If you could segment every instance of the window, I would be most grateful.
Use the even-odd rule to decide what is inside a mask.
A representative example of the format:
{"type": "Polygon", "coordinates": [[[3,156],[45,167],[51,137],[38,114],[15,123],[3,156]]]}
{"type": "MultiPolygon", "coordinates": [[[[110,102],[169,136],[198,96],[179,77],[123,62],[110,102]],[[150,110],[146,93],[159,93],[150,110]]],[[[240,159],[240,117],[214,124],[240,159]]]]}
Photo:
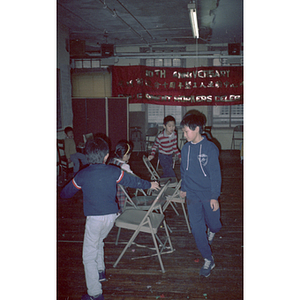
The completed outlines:
{"type": "MultiPolygon", "coordinates": [[[[211,115],[212,117],[212,126],[217,127],[234,127],[238,125],[242,125],[243,123],[243,104],[239,104],[241,105],[221,106],[213,106],[211,115]]],[[[216,66],[222,66],[243,65],[243,56],[236,61],[232,58],[221,59],[217,58],[213,59],[213,65],[216,66]]]]}
{"type": "Polygon", "coordinates": [[[214,127],[234,127],[237,125],[242,125],[243,123],[243,104],[239,104],[241,105],[221,106],[213,106],[212,113],[212,122],[214,127]]]}
{"type": "Polygon", "coordinates": [[[73,59],[71,64],[72,68],[76,69],[91,68],[101,68],[101,60],[97,58],[92,58],[90,59],[73,59]]]}
{"type": "Polygon", "coordinates": [[[179,125],[182,119],[184,107],[180,106],[173,106],[165,105],[167,106],[161,105],[148,104],[147,106],[148,116],[148,127],[152,127],[158,125],[158,126],[162,126],[163,124],[163,120],[165,116],[171,115],[175,118],[176,122],[176,126],[180,126],[179,125]]]}
{"type": "MultiPolygon", "coordinates": [[[[159,126],[163,126],[163,120],[165,116],[171,115],[175,118],[176,122],[176,126],[179,126],[183,116],[185,109],[184,107],[178,106],[161,105],[147,104],[148,118],[148,127],[159,126]]],[[[180,59],[166,58],[153,58],[149,59],[145,59],[145,66],[170,67],[182,67],[184,60],[180,59]]]]}
{"type": "Polygon", "coordinates": [[[183,61],[182,59],[177,59],[167,58],[161,59],[163,58],[152,58],[148,59],[145,59],[145,65],[148,66],[165,67],[182,67],[183,61]]]}

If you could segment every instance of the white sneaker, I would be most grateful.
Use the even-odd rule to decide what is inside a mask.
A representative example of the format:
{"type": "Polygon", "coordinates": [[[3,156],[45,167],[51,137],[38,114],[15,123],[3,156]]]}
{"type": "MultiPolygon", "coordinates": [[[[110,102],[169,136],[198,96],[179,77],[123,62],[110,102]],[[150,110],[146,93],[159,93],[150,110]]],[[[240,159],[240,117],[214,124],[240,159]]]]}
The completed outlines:
{"type": "Polygon", "coordinates": [[[200,271],[200,276],[208,277],[209,276],[211,271],[215,266],[214,260],[212,257],[212,260],[204,259],[204,261],[205,261],[203,266],[200,271]]]}
{"type": "Polygon", "coordinates": [[[207,234],[209,244],[212,244],[215,234],[216,233],[211,232],[209,228],[208,227],[207,234]]]}

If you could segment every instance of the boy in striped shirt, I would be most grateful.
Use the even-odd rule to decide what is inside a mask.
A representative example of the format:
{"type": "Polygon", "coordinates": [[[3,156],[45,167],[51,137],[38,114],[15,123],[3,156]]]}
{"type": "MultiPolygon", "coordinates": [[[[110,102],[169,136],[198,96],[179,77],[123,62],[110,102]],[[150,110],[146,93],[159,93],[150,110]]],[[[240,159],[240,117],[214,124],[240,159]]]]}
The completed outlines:
{"type": "Polygon", "coordinates": [[[163,126],[164,130],[158,134],[151,150],[151,152],[147,159],[150,161],[153,159],[155,154],[158,148],[158,157],[163,170],[162,178],[169,177],[176,177],[173,168],[173,152],[181,160],[181,155],[178,149],[177,142],[177,135],[175,130],[175,126],[176,122],[174,117],[169,115],[164,118],[163,126]]]}

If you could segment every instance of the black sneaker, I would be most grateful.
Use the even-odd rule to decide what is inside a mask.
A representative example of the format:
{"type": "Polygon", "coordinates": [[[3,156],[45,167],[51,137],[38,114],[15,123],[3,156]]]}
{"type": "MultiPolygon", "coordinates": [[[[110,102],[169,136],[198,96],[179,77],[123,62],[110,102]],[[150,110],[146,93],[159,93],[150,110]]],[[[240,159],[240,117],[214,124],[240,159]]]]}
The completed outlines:
{"type": "Polygon", "coordinates": [[[209,276],[211,271],[215,266],[214,260],[212,257],[212,260],[204,259],[204,261],[205,261],[203,266],[200,271],[200,276],[208,277],[209,276]]]}
{"type": "Polygon", "coordinates": [[[105,270],[101,270],[97,272],[99,272],[99,282],[102,282],[107,281],[106,277],[105,270]]]}
{"type": "Polygon", "coordinates": [[[87,294],[85,295],[83,295],[81,299],[82,300],[104,300],[104,298],[103,294],[100,294],[95,296],[91,296],[87,294]]]}

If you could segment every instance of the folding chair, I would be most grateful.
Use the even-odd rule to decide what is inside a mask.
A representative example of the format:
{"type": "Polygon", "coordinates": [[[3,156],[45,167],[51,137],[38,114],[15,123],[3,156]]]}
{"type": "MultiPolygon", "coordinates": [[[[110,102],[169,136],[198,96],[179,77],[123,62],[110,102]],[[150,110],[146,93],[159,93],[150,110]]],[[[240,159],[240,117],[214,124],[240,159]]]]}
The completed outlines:
{"type": "Polygon", "coordinates": [[[239,125],[235,127],[234,126],[233,132],[231,146],[231,150],[234,149],[235,149],[236,143],[235,141],[239,141],[243,142],[243,125],[239,125]]]}
{"type": "MultiPolygon", "coordinates": [[[[124,211],[127,209],[131,209],[131,208],[143,210],[148,210],[156,198],[156,194],[155,196],[147,196],[143,190],[142,191],[144,192],[143,196],[136,196],[131,198],[128,193],[126,189],[122,185],[118,185],[125,195],[126,197],[126,199],[123,210],[124,211]],[[129,205],[131,206],[127,206],[127,204],[129,205]]],[[[119,227],[116,240],[115,245],[118,245],[118,242],[121,230],[121,227],[119,227]]],[[[159,207],[156,206],[153,210],[157,210],[159,207]]]]}
{"type": "Polygon", "coordinates": [[[177,215],[180,215],[173,204],[174,203],[181,203],[184,215],[188,229],[189,233],[191,233],[191,230],[188,219],[184,204],[185,202],[185,198],[181,198],[180,195],[181,180],[182,181],[181,179],[175,188],[168,188],[165,193],[166,197],[166,202],[163,207],[163,212],[166,210],[169,205],[171,205],[171,206],[177,215]]]}
{"type": "Polygon", "coordinates": [[[166,182],[170,180],[169,187],[176,187],[176,186],[178,183],[178,181],[176,177],[172,177],[160,178],[160,177],[155,169],[151,163],[145,155],[143,155],[143,161],[145,165],[150,173],[151,176],[151,180],[159,182],[161,186],[163,186],[167,183],[166,182]]]}
{"type": "Polygon", "coordinates": [[[68,160],[65,155],[64,148],[64,140],[62,139],[57,139],[57,149],[58,159],[59,175],[62,175],[63,182],[68,180],[68,175],[71,173],[73,176],[73,162],[69,163],[68,160]]]}
{"type": "Polygon", "coordinates": [[[83,136],[84,144],[85,144],[89,141],[94,139],[93,133],[89,133],[87,134],[83,134],[83,136]]]}
{"type": "Polygon", "coordinates": [[[162,272],[165,273],[165,271],[161,257],[162,254],[172,253],[174,251],[169,234],[162,209],[162,206],[165,201],[164,192],[168,186],[168,182],[161,190],[153,202],[148,211],[144,211],[139,209],[127,209],[116,219],[115,224],[118,227],[127,229],[135,231],[132,236],[121,253],[117,260],[113,266],[115,268],[127,250],[132,244],[140,232],[148,233],[152,235],[153,242],[155,246],[156,254],[136,258],[144,258],[158,255],[158,258],[162,272]],[[158,230],[161,226],[162,223],[165,230],[166,235],[166,239],[164,243],[161,243],[157,235],[158,230]],[[170,250],[164,252],[164,250],[167,246],[168,242],[170,250]],[[159,241],[161,248],[159,251],[157,240],[159,241]],[[158,208],[159,209],[159,213],[152,211],[158,208]]]}

